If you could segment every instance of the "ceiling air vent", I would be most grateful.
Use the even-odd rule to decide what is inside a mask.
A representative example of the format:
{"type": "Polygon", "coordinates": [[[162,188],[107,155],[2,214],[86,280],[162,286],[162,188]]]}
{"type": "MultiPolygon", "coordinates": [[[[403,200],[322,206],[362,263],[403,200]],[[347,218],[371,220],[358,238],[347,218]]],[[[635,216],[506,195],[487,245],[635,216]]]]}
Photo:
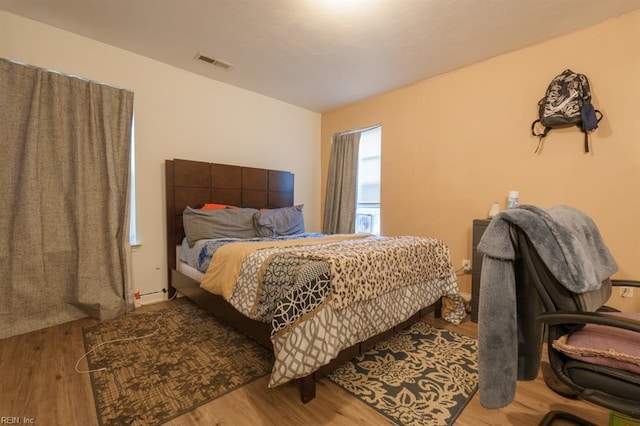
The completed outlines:
{"type": "Polygon", "coordinates": [[[201,53],[197,53],[195,57],[196,59],[212,65],[217,66],[226,70],[232,67],[232,65],[223,61],[213,58],[207,55],[201,53]]]}

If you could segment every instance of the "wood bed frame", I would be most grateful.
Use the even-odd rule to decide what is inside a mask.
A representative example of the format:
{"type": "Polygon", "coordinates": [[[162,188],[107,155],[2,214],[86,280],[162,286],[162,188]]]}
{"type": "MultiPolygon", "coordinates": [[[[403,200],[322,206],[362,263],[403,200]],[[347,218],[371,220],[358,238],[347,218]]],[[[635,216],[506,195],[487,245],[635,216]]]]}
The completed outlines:
{"type": "MultiPolygon", "coordinates": [[[[255,340],[265,347],[272,349],[272,344],[270,339],[271,325],[250,319],[239,312],[221,297],[201,289],[197,281],[177,271],[177,246],[181,245],[184,235],[182,213],[187,206],[198,208],[207,203],[214,203],[256,208],[275,208],[292,206],[294,193],[294,175],[290,172],[186,160],[165,160],[166,212],[167,239],[168,283],[169,298],[173,297],[176,291],[187,297],[219,318],[255,340]]],[[[328,374],[340,365],[367,350],[377,342],[412,323],[433,311],[438,318],[441,314],[441,299],[435,303],[417,312],[406,321],[389,330],[344,350],[338,354],[337,358],[310,375],[296,380],[299,384],[301,401],[307,403],[315,397],[315,382],[328,374]]]]}

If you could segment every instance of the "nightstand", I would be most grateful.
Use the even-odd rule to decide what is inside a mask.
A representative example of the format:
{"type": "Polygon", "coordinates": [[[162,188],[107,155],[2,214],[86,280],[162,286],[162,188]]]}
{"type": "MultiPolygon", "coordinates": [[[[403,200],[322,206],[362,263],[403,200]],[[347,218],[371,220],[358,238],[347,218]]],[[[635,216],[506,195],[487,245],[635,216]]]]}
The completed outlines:
{"type": "Polygon", "coordinates": [[[471,321],[478,323],[478,307],[480,282],[482,263],[482,255],[477,252],[477,246],[481,239],[490,221],[489,219],[473,219],[472,238],[472,280],[471,321]]]}

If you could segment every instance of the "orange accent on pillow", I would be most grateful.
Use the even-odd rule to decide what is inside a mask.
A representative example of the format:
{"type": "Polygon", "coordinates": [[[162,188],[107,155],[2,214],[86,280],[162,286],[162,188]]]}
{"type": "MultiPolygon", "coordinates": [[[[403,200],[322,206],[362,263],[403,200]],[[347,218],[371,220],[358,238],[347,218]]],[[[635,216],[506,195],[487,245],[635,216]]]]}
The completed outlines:
{"type": "Polygon", "coordinates": [[[223,204],[207,203],[200,209],[203,210],[209,210],[224,209],[228,207],[232,207],[223,204]]]}
{"type": "Polygon", "coordinates": [[[228,209],[241,209],[241,207],[230,205],[211,203],[207,203],[200,209],[203,210],[209,210],[228,209]]]}

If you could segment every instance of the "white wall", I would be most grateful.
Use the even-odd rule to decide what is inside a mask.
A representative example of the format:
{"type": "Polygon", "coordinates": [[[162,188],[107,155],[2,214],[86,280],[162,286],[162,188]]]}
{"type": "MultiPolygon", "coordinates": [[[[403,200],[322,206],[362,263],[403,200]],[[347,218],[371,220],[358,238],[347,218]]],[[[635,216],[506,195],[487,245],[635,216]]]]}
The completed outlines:
{"type": "MultiPolygon", "coordinates": [[[[141,246],[133,252],[133,287],[144,294],[159,291],[166,286],[166,241],[164,203],[164,160],[178,158],[292,171],[295,175],[295,202],[305,204],[305,222],[309,231],[320,232],[320,115],[280,101],[196,75],[133,53],[8,13],[0,11],[0,56],[9,59],[127,88],[135,92],[135,114],[137,233],[141,246]]],[[[164,297],[160,294],[142,298],[147,302],[164,297]]]]}

